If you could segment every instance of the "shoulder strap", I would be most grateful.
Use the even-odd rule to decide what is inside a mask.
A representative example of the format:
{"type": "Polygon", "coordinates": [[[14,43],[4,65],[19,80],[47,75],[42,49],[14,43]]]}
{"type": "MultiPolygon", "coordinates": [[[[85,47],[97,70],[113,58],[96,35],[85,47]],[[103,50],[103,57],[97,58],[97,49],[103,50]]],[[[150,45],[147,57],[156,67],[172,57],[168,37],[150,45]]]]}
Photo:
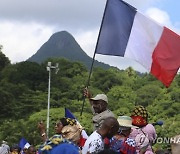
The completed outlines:
{"type": "MultiPolygon", "coordinates": [[[[147,138],[149,142],[149,146],[151,147],[151,151],[152,149],[153,151],[151,143],[149,138],[147,136],[147,138]]],[[[142,129],[141,127],[140,129],[145,136],[146,136],[146,134],[142,129]]]]}

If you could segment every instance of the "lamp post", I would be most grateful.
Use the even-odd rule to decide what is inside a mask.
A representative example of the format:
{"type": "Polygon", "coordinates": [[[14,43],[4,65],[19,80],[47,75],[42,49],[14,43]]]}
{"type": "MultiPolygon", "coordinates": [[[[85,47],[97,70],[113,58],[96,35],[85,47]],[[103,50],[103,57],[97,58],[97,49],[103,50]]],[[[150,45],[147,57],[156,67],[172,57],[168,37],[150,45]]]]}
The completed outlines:
{"type": "Polygon", "coordinates": [[[56,66],[52,66],[50,61],[49,63],[48,61],[47,68],[48,73],[49,71],[49,75],[48,90],[48,98],[47,113],[47,128],[46,126],[47,139],[49,136],[49,117],[50,103],[50,91],[51,77],[51,69],[55,69],[55,71],[56,75],[59,69],[58,67],[58,63],[56,63],[56,66]]]}

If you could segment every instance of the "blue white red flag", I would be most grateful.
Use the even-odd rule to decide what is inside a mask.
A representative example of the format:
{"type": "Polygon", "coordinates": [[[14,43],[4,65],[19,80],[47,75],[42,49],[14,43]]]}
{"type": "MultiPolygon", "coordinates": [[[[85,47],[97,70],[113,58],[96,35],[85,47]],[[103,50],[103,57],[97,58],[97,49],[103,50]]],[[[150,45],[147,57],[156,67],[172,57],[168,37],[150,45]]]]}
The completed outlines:
{"type": "Polygon", "coordinates": [[[171,84],[180,66],[180,36],[169,29],[161,25],[137,11],[137,9],[132,6],[121,0],[107,0],[107,3],[100,31],[96,49],[97,54],[109,55],[120,56],[130,58],[138,62],[142,65],[158,79],[167,87],[171,84]]]}

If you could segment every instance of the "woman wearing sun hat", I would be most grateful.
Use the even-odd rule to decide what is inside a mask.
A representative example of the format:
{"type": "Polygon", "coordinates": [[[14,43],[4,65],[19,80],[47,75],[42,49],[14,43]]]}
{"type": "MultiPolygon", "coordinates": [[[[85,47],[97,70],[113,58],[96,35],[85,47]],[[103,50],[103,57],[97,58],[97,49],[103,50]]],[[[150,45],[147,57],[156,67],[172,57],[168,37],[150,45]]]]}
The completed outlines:
{"type": "Polygon", "coordinates": [[[110,141],[110,149],[112,149],[114,151],[118,153],[127,154],[136,154],[135,143],[134,139],[130,138],[129,139],[129,135],[131,132],[131,128],[138,128],[132,125],[132,121],[131,117],[127,116],[119,116],[117,120],[119,124],[119,129],[118,134],[117,134],[114,136],[113,137],[110,141]]]}
{"type": "Polygon", "coordinates": [[[155,140],[157,135],[156,136],[156,131],[153,125],[152,124],[148,124],[148,113],[145,107],[138,105],[140,106],[136,106],[132,112],[131,116],[132,120],[132,124],[140,128],[138,129],[132,129],[132,131],[130,135],[131,138],[135,139],[136,143],[136,149],[137,154],[138,154],[143,151],[144,151],[145,154],[153,154],[152,144],[153,144],[155,140]]]}

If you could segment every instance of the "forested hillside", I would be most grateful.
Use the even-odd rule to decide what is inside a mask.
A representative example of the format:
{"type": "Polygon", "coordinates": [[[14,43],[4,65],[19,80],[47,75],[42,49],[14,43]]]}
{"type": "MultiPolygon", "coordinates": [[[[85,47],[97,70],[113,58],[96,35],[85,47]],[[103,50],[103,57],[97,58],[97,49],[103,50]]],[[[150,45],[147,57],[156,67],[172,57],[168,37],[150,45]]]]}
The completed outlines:
{"type": "MultiPolygon", "coordinates": [[[[87,81],[88,75],[88,71],[84,65],[78,62],[72,62],[65,59],[57,59],[59,58],[49,59],[41,64],[33,62],[22,62],[14,64],[11,64],[8,58],[0,51],[0,124],[0,140],[5,140],[11,144],[18,143],[21,137],[24,136],[31,144],[36,145],[41,144],[41,139],[37,127],[38,121],[42,120],[46,121],[47,98],[48,84],[48,71],[46,70],[47,62],[51,61],[54,66],[58,61],[59,65],[59,73],[52,72],[51,85],[51,95],[50,126],[50,135],[54,134],[54,124],[57,119],[64,116],[64,108],[67,107],[75,114],[88,133],[92,133],[91,112],[88,101],[86,99],[83,115],[79,117],[83,100],[83,89],[87,81]]],[[[180,133],[180,112],[180,75],[177,75],[170,88],[166,88],[157,80],[149,74],[139,74],[131,68],[124,70],[120,70],[116,68],[111,68],[107,70],[100,68],[94,68],[93,71],[90,82],[90,89],[94,96],[98,93],[106,93],[109,99],[109,108],[117,115],[130,115],[131,111],[135,105],[142,105],[148,108],[149,114],[149,122],[154,122],[158,120],[164,120],[164,127],[156,126],[157,132],[159,137],[171,137],[180,133]]],[[[156,144],[157,147],[164,147],[168,144],[156,144]]]]}

